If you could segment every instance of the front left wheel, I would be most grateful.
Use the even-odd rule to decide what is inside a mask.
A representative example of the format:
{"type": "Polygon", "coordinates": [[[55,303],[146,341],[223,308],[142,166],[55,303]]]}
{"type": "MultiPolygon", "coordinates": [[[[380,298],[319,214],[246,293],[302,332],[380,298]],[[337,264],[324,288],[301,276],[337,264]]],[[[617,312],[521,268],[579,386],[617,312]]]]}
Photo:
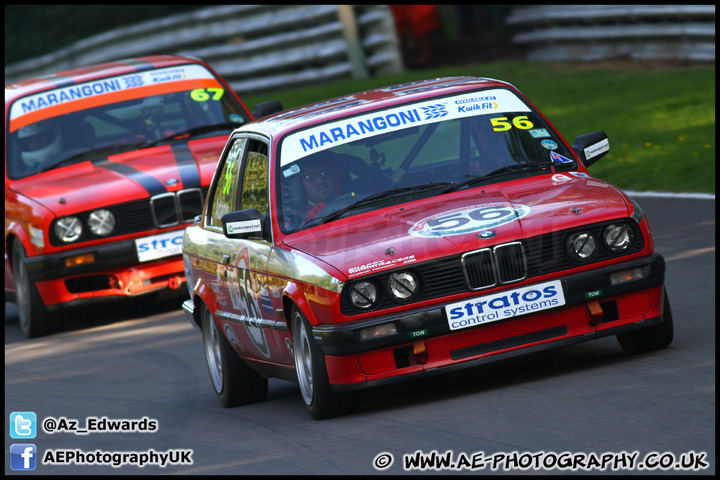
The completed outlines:
{"type": "Polygon", "coordinates": [[[264,400],[267,394],[268,386],[268,380],[248,366],[236,353],[216,323],[208,307],[203,303],[201,313],[201,325],[205,355],[213,389],[218,399],[222,405],[228,408],[264,400]]]}
{"type": "Polygon", "coordinates": [[[303,403],[310,414],[316,419],[325,419],[354,412],[359,408],[358,397],[355,392],[345,392],[341,393],[333,392],[330,386],[324,356],[312,337],[309,323],[305,317],[298,308],[293,308],[291,315],[292,342],[295,365],[303,403]]]}
{"type": "Polygon", "coordinates": [[[59,312],[48,312],[34,284],[30,279],[21,261],[26,257],[26,252],[20,241],[16,240],[13,245],[12,254],[12,263],[16,296],[15,301],[18,312],[19,325],[24,334],[29,338],[37,337],[53,333],[59,328],[59,312]]]}

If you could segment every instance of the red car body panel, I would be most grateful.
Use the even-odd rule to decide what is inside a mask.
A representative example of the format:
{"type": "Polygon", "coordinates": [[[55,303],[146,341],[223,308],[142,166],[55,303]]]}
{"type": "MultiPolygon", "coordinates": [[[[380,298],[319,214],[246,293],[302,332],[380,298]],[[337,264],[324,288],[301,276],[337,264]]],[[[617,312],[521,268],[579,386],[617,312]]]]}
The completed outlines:
{"type": "MultiPolygon", "coordinates": [[[[527,124],[547,122],[517,90],[503,82],[485,79],[451,78],[430,80],[354,94],[284,112],[238,129],[232,134],[219,165],[201,221],[186,229],[183,246],[190,298],[183,306],[194,326],[218,328],[236,354],[263,375],[294,379],[297,372],[303,395],[307,392],[298,359],[292,312],[300,311],[309,324],[310,335],[322,353],[323,367],[334,393],[406,379],[425,373],[445,371],[662,324],[671,314],[665,306],[663,258],[655,252],[648,224],[637,204],[614,186],[590,176],[584,163],[594,154],[572,149],[548,122],[531,133],[545,149],[538,152],[561,163],[545,165],[540,173],[499,178],[494,182],[362,210],[326,222],[294,227],[284,203],[293,194],[284,182],[303,171],[297,148],[289,158],[284,156],[294,134],[321,139],[305,142],[305,147],[319,150],[358,131],[350,129],[372,114],[398,122],[400,109],[435,102],[425,115],[447,115],[445,104],[495,109],[481,93],[503,88],[527,103],[515,108],[537,116],[520,116],[515,129],[528,130],[527,124]],[[250,217],[263,237],[237,235],[228,229],[235,213],[251,212],[227,210],[221,227],[212,210],[227,201],[219,192],[231,146],[255,142],[258,147],[245,147],[248,155],[267,150],[268,216],[250,217]],[[511,248],[524,260],[525,275],[479,286],[471,285],[466,260],[482,255],[490,256],[499,279],[500,253],[511,248]],[[391,299],[390,275],[404,272],[418,274],[420,286],[409,300],[391,299]],[[373,283],[381,292],[369,308],[355,304],[350,289],[365,282],[373,283]],[[632,244],[610,254],[616,226],[621,224],[632,244]],[[579,253],[592,240],[604,253],[583,260],[579,253]],[[499,216],[503,210],[511,213],[485,228],[478,216],[499,216]],[[471,222],[470,218],[480,223],[465,230],[447,230],[450,223],[471,222]],[[207,306],[215,326],[205,324],[201,313],[207,306]],[[555,296],[549,303],[535,302],[539,295],[555,296]],[[580,238],[579,248],[571,240],[580,238]]],[[[497,132],[513,128],[507,117],[484,116],[480,120],[492,119],[497,132]]],[[[360,137],[353,145],[375,149],[373,136],[360,137]]],[[[596,146],[607,149],[607,138],[601,131],[596,146]]],[[[251,220],[239,215],[237,226],[249,226],[251,220]]],[[[252,175],[236,180],[241,186],[254,180],[252,175]]],[[[429,180],[442,181],[442,167],[429,180]]],[[[386,127],[366,121],[367,129],[386,127]]],[[[347,203],[355,202],[355,190],[349,193],[347,203]]]]}
{"type": "MultiPolygon", "coordinates": [[[[531,205],[531,215],[497,228],[498,234],[507,242],[571,227],[577,225],[577,214],[572,213],[571,208],[582,208],[583,222],[590,223],[610,219],[627,217],[628,211],[622,196],[611,186],[595,179],[568,178],[559,188],[549,176],[536,178],[504,183],[501,190],[494,186],[488,187],[480,197],[474,191],[462,191],[439,198],[435,197],[419,201],[401,211],[395,207],[374,211],[372,215],[360,215],[338,220],[327,225],[320,237],[314,230],[305,230],[284,241],[288,246],[302,251],[340,269],[348,278],[382,270],[382,266],[350,273],[351,268],[371,264],[386,257],[385,251],[392,246],[395,250],[394,260],[408,254],[413,254],[412,262],[420,262],[494,245],[497,238],[483,240],[472,234],[431,238],[417,238],[408,234],[408,230],[425,217],[430,209],[434,212],[448,212],[474,204],[511,204],[531,205]],[[553,196],[548,199],[547,192],[553,189],[553,196]]],[[[395,262],[383,268],[400,266],[395,262]]],[[[410,261],[405,261],[399,265],[408,265],[410,261]]]]}
{"type": "MultiPolygon", "coordinates": [[[[181,235],[187,220],[168,226],[151,225],[127,229],[105,237],[86,236],[74,243],[64,243],[52,237],[53,222],[58,218],[123,204],[146,201],[153,196],[206,188],[210,183],[228,134],[221,131],[198,137],[186,135],[174,141],[138,149],[123,148],[120,143],[114,152],[111,144],[102,145],[104,155],[17,178],[9,173],[8,143],[23,127],[48,118],[64,119],[93,109],[131,100],[142,102],[156,94],[185,95],[189,88],[223,93],[223,102],[230,104],[238,116],[252,121],[252,115],[224,80],[201,60],[187,57],[158,55],[80,68],[35,79],[14,82],[5,86],[5,164],[5,284],[6,300],[16,300],[15,277],[12,264],[13,246],[18,242],[22,245],[28,261],[44,261],[44,266],[28,270],[44,308],[51,313],[67,305],[95,298],[130,296],[166,288],[177,289],[185,280],[181,255],[145,261],[132,260],[103,264],[82,270],[69,270],[63,275],[61,265],[74,250],[79,254],[174,231],[181,235]],[[82,285],[82,279],[100,276],[106,279],[104,286],[82,285]],[[51,263],[55,273],[37,276],[51,263]],[[135,78],[143,78],[137,85],[130,85],[135,78]],[[76,285],[68,288],[67,280],[76,281],[76,285]]],[[[102,128],[102,121],[96,120],[95,129],[102,128]]],[[[144,137],[138,136],[135,142],[142,143],[144,137]]]]}

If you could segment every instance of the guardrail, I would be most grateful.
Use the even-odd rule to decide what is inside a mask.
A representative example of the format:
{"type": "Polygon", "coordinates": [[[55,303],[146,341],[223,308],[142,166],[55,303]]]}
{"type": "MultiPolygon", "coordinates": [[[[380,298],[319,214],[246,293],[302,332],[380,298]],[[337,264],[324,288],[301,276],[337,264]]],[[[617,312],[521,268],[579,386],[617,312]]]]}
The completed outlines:
{"type": "Polygon", "coordinates": [[[590,61],[623,58],[638,60],[658,59],[669,60],[715,61],[715,5],[547,5],[515,8],[505,22],[517,33],[512,37],[512,42],[527,47],[529,60],[547,61],[570,60],[590,61]]]}
{"type": "Polygon", "coordinates": [[[240,95],[278,89],[288,85],[295,87],[347,78],[355,78],[403,71],[402,57],[390,10],[386,5],[222,5],[137,24],[109,31],[83,40],[53,53],[5,67],[5,82],[57,72],[91,64],[153,54],[178,54],[199,57],[211,64],[240,95]]]}

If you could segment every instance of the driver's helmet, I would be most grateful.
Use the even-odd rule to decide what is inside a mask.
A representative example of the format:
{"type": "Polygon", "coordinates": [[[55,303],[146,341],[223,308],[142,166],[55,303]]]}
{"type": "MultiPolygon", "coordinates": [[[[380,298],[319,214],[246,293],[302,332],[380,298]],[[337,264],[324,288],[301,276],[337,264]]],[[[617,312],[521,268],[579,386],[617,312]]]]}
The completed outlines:
{"type": "Polygon", "coordinates": [[[18,137],[21,148],[21,159],[26,165],[31,167],[37,164],[41,164],[48,158],[57,153],[61,150],[61,137],[60,130],[57,124],[45,121],[25,126],[18,130],[18,137]]]}

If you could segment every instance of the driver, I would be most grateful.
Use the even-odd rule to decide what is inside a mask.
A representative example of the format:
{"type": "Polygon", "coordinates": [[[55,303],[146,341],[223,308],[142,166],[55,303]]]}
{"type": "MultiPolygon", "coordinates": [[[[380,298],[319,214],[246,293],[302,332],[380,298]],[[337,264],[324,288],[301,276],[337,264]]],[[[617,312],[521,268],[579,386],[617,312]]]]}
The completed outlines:
{"type": "Polygon", "coordinates": [[[305,222],[315,218],[328,202],[336,197],[339,191],[339,184],[335,167],[330,161],[319,158],[310,158],[305,164],[302,171],[302,181],[305,194],[306,202],[305,222]]]}
{"type": "Polygon", "coordinates": [[[53,121],[45,121],[28,125],[23,127],[18,130],[18,138],[21,149],[21,159],[27,168],[33,169],[42,164],[49,158],[61,151],[61,136],[59,126],[53,121]]]}

